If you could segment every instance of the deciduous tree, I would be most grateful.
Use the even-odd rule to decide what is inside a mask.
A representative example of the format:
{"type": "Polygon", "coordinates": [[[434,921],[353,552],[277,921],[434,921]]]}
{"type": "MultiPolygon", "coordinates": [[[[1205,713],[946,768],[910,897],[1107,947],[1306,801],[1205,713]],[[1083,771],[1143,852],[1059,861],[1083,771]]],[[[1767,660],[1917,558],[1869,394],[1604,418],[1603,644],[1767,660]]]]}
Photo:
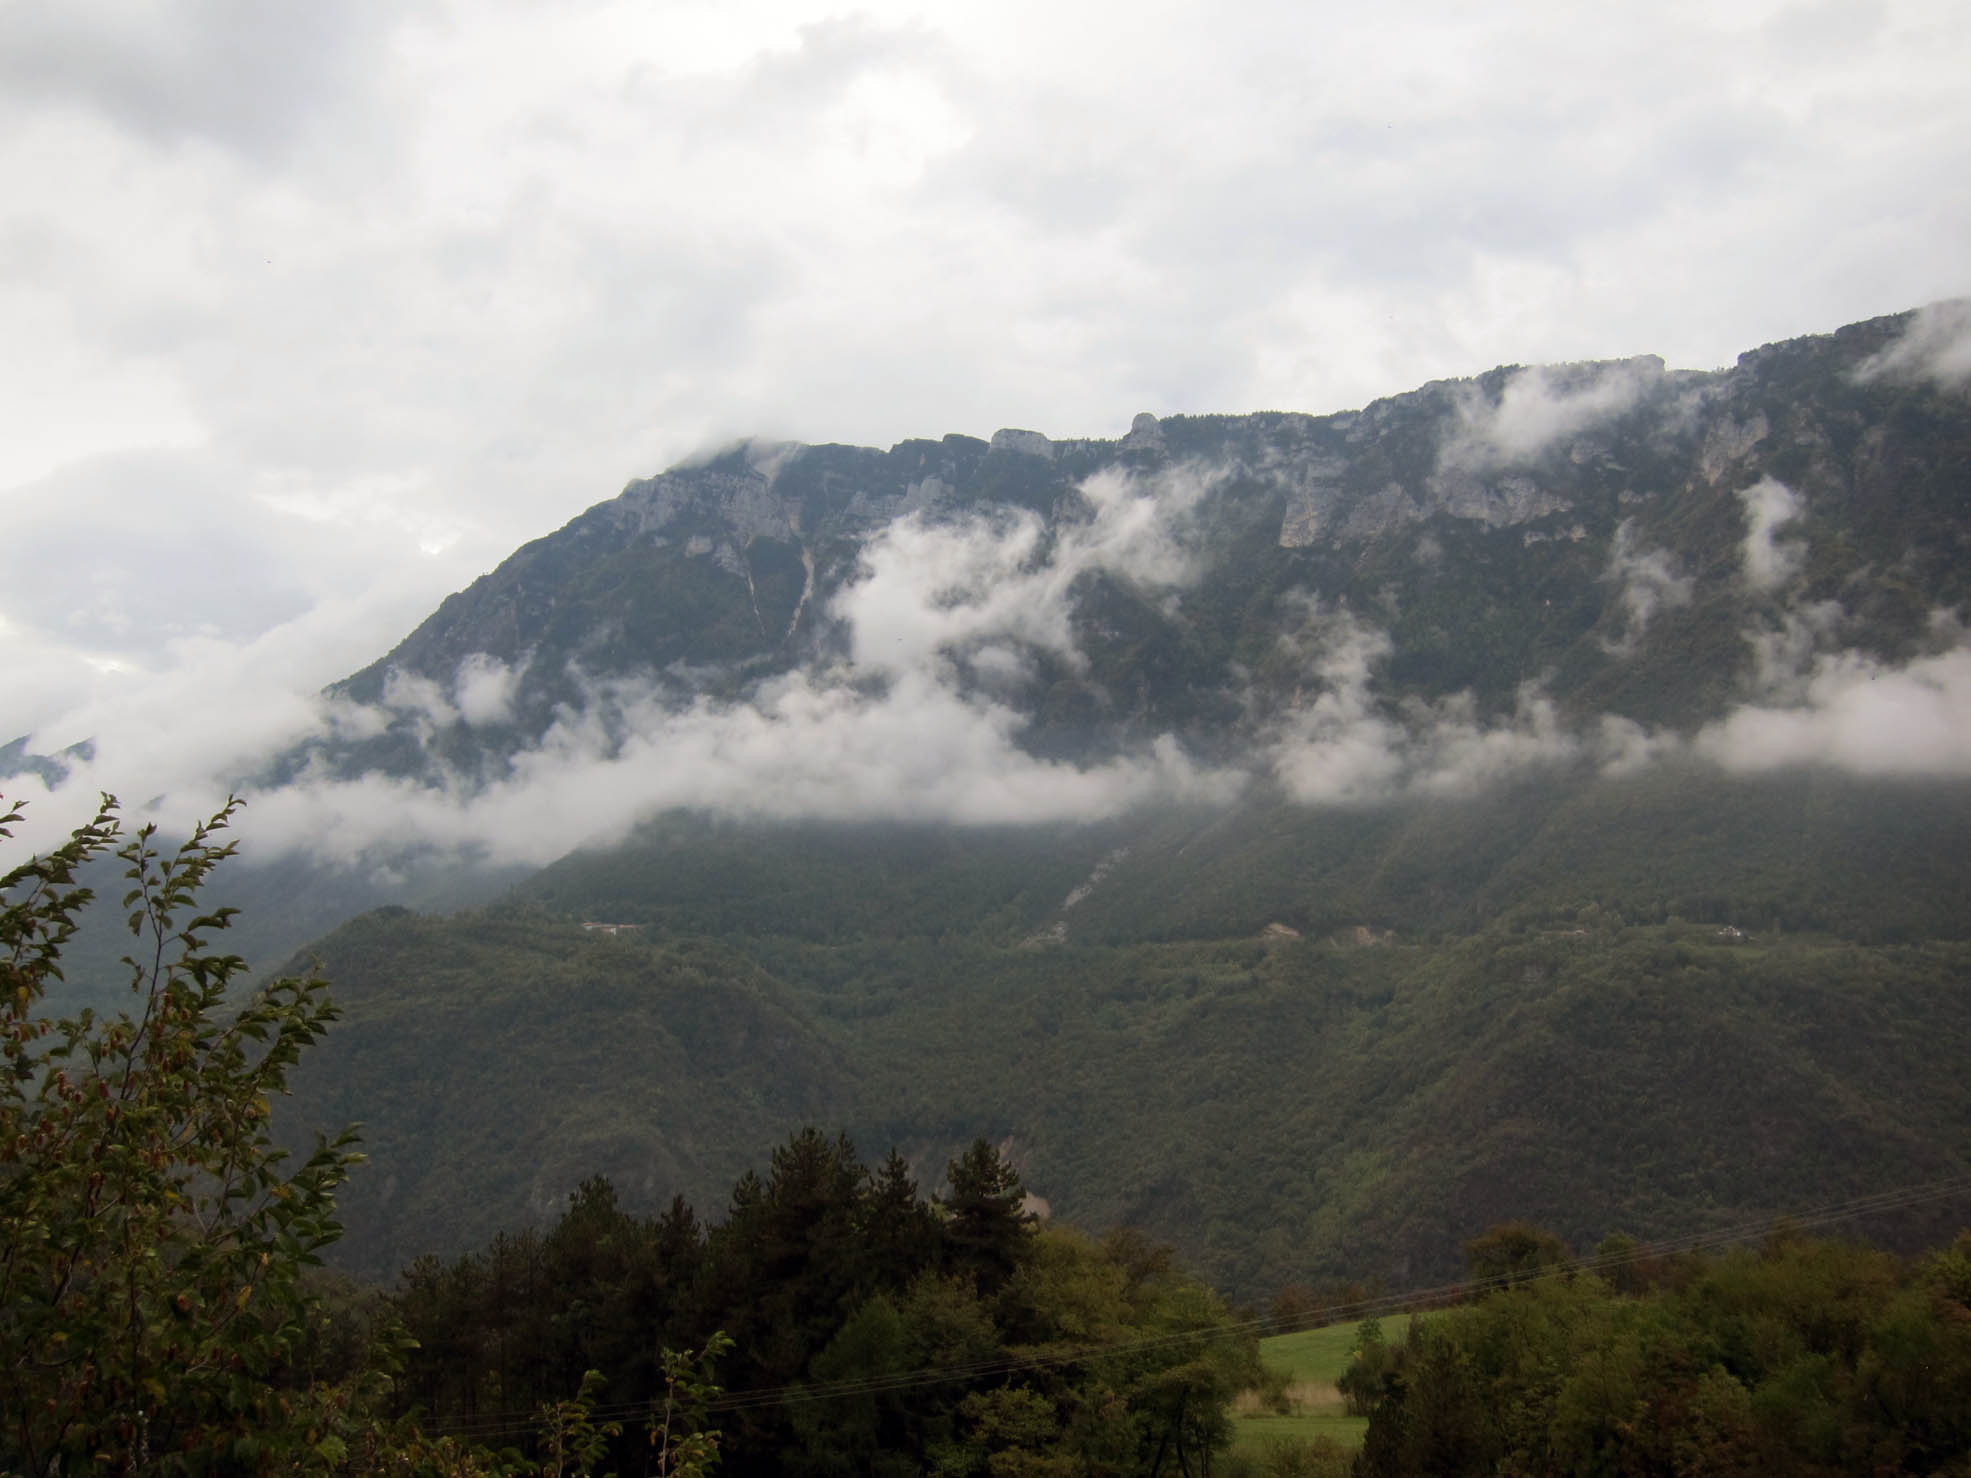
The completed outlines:
{"type": "MultiPolygon", "coordinates": [[[[302,1273],[338,1234],[332,1196],[357,1156],[346,1132],[291,1166],[269,1137],[269,1108],[300,1054],[336,1016],[319,978],[275,979],[234,1010],[226,991],[246,965],[210,944],[234,911],[201,911],[199,889],[233,846],[217,841],[238,805],[231,802],[172,853],[160,853],[151,825],[125,839],[113,799],[105,796],[97,815],[63,844],[0,875],[0,1372],[0,1471],[46,1474],[95,1466],[159,1472],[335,1464],[344,1454],[332,1395],[295,1389],[283,1377],[304,1334],[302,1273]],[[113,854],[125,863],[129,1006],[52,1021],[40,1007],[92,899],[83,869],[113,854]]],[[[11,836],[18,807],[0,813],[0,837],[11,836]]]]}

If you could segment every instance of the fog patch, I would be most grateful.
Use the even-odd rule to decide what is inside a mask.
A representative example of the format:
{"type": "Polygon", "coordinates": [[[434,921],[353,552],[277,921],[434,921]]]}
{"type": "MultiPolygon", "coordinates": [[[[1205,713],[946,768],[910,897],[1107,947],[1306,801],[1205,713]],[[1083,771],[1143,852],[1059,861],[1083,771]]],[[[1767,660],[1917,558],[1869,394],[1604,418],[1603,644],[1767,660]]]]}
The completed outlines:
{"type": "Polygon", "coordinates": [[[1627,413],[1665,376],[1661,360],[1644,358],[1607,364],[1547,366],[1517,370],[1509,377],[1496,404],[1489,401],[1475,384],[1461,387],[1455,427],[1439,447],[1438,469],[1457,468],[1474,472],[1530,462],[1553,444],[1627,413]]]}
{"type": "Polygon", "coordinates": [[[1693,579],[1678,572],[1673,556],[1666,550],[1644,548],[1633,519],[1625,519],[1616,530],[1604,579],[1616,587],[1617,608],[1622,618],[1617,636],[1603,639],[1605,649],[1616,655],[1627,655],[1635,649],[1653,618],[1661,611],[1687,605],[1693,596],[1693,579]]]}
{"type": "Polygon", "coordinates": [[[319,725],[322,736],[339,743],[358,743],[379,737],[388,730],[391,716],[388,710],[376,705],[356,703],[345,698],[334,698],[323,702],[319,725]]]}
{"type": "Polygon", "coordinates": [[[1623,778],[1640,773],[1652,765],[1672,758],[1685,748],[1682,738],[1672,733],[1651,730],[1629,717],[1612,715],[1602,715],[1592,733],[1590,743],[1597,773],[1608,778],[1623,778]]]}
{"type": "Polygon", "coordinates": [[[1430,795],[1467,796],[1530,769],[1575,761],[1583,752],[1580,738],[1562,729],[1554,704],[1531,682],[1520,687],[1513,716],[1503,722],[1487,723],[1479,718],[1474,698],[1464,693],[1427,706],[1414,700],[1404,705],[1413,747],[1414,788],[1430,795]]]}
{"type": "Polygon", "coordinates": [[[513,714],[512,704],[527,663],[511,666],[487,653],[471,653],[461,661],[455,678],[453,696],[457,712],[465,723],[474,727],[495,726],[511,722],[513,714]]]}
{"type": "Polygon", "coordinates": [[[1746,510],[1748,529],[1743,545],[1743,567],[1748,586],[1757,591],[1770,591],[1790,581],[1802,567],[1807,549],[1798,538],[1781,540],[1776,537],[1779,530],[1799,517],[1803,507],[1796,493],[1769,475],[1737,495],[1746,510]]]}
{"type": "Polygon", "coordinates": [[[1281,639],[1288,656],[1304,661],[1319,693],[1296,701],[1268,723],[1259,761],[1293,801],[1309,806],[1365,806],[1407,795],[1464,796],[1538,768],[1584,763],[1621,770],[1649,763],[1664,744],[1627,719],[1604,720],[1585,734],[1570,730],[1536,682],[1520,687],[1512,715],[1488,721],[1468,692],[1432,702],[1410,699],[1390,704],[1373,693],[1376,672],[1394,650],[1387,634],[1344,609],[1326,610],[1310,604],[1302,629],[1281,639]]]}
{"type": "MultiPolygon", "coordinates": [[[[31,849],[52,846],[93,813],[100,792],[120,795],[132,820],[156,821],[167,833],[182,834],[218,808],[243,776],[258,772],[270,757],[312,738],[358,740],[384,732],[394,717],[387,709],[333,699],[299,686],[346,672],[373,651],[379,609],[392,613],[395,603],[362,596],[321,602],[304,615],[244,642],[220,636],[172,637],[162,643],[156,668],[118,668],[86,698],[33,729],[28,748],[49,755],[86,741],[87,754],[68,757],[66,776],[51,790],[28,775],[0,781],[0,792],[32,802],[17,839],[31,849]]],[[[70,649],[68,659],[81,664],[91,659],[70,649]]]]}
{"type": "Polygon", "coordinates": [[[1272,773],[1291,798],[1304,804],[1362,804],[1380,801],[1399,789],[1404,778],[1403,729],[1378,708],[1371,692],[1372,671],[1390,656],[1394,647],[1386,633],[1354,618],[1346,609],[1325,615],[1316,607],[1310,611],[1310,629],[1281,638],[1289,655],[1304,659],[1322,690],[1310,701],[1297,703],[1277,719],[1263,753],[1272,773]]]}
{"type": "Polygon", "coordinates": [[[450,782],[434,786],[372,774],[347,782],[306,782],[256,797],[250,821],[255,838],[272,849],[306,848],[326,857],[355,861],[374,849],[426,845],[483,850],[491,861],[545,863],[579,846],[619,841],[640,818],[663,809],[684,807],[755,819],[937,819],[969,825],[1102,820],[1158,799],[1220,803],[1238,794],[1242,775],[1198,768],[1171,737],[1159,738],[1138,751],[1091,767],[1037,759],[1017,747],[1024,717],[993,700],[962,696],[930,671],[902,671],[874,694],[836,669],[777,678],[744,702],[699,701],[677,712],[658,694],[626,704],[629,738],[619,743],[596,715],[565,711],[539,748],[517,755],[507,776],[481,788],[450,782]]]}
{"type": "MultiPolygon", "coordinates": [[[[757,819],[879,819],[995,824],[1102,820],[1155,801],[1225,802],[1247,783],[1243,770],[1202,768],[1168,735],[1096,764],[1039,759],[1019,747],[1028,719],[1009,701],[1031,682],[1039,652],[1083,670],[1074,624],[1076,584],[1097,573],[1149,595],[1176,595],[1198,573],[1190,539],[1192,513],[1213,475],[1188,468],[1145,479],[1105,472],[1080,487],[1080,516],[1051,531],[1036,515],[1016,510],[947,521],[909,515],[883,530],[864,550],[856,574],[827,611],[843,627],[845,657],[761,682],[743,697],[682,696],[664,674],[596,682],[571,669],[583,706],[562,708],[536,747],[512,756],[492,780],[434,764],[426,777],[334,779],[319,761],[294,784],[257,795],[241,826],[256,850],[299,850],[368,867],[397,850],[439,846],[500,863],[549,861],[582,844],[617,839],[646,814],[680,806],[757,819]]],[[[348,740],[407,729],[430,754],[447,729],[507,721],[524,667],[478,652],[465,658],[448,684],[392,668],[375,705],[317,700],[310,715],[317,736],[348,740]]]]}
{"type": "Polygon", "coordinates": [[[1764,702],[1798,703],[1807,701],[1817,658],[1836,638],[1847,614],[1837,601],[1808,603],[1784,611],[1776,623],[1747,630],[1745,636],[1753,657],[1752,686],[1757,697],[1764,702]]]}
{"type": "Polygon", "coordinates": [[[1858,366],[1853,377],[1862,383],[1877,380],[1906,383],[1928,382],[1944,389],[1971,388],[1971,299],[1955,299],[1931,304],[1917,311],[1899,339],[1858,366]]]}
{"type": "MultiPolygon", "coordinates": [[[[1086,663],[1073,637],[1073,586],[1090,573],[1102,572],[1150,593],[1190,583],[1196,563],[1185,537],[1193,510],[1214,476],[1187,467],[1146,481],[1112,470],[1100,472],[1079,487],[1089,516],[1049,533],[1045,521],[1029,510],[1005,510],[952,523],[909,514],[878,533],[862,553],[858,578],[836,596],[829,609],[851,629],[851,655],[858,667],[884,673],[928,670],[991,646],[1025,646],[1053,653],[1079,671],[1086,663]]],[[[980,658],[987,669],[1007,670],[1003,656],[980,658]]]]}
{"type": "Polygon", "coordinates": [[[1971,648],[1960,646],[1895,667],[1854,652],[1822,655],[1799,685],[1795,702],[1749,704],[1701,730],[1693,743],[1697,751],[1735,774],[1819,764],[1866,776],[1971,777],[1971,648]]]}
{"type": "Polygon", "coordinates": [[[398,718],[411,721],[420,745],[428,745],[439,731],[452,727],[461,721],[460,711],[453,705],[449,692],[432,679],[394,667],[386,671],[382,691],[382,706],[398,718]]]}
{"type": "Polygon", "coordinates": [[[1035,663],[1027,652],[1008,644],[989,644],[972,651],[966,659],[966,665],[975,681],[990,690],[1003,696],[1016,695],[1030,686],[1036,677],[1035,663]]]}

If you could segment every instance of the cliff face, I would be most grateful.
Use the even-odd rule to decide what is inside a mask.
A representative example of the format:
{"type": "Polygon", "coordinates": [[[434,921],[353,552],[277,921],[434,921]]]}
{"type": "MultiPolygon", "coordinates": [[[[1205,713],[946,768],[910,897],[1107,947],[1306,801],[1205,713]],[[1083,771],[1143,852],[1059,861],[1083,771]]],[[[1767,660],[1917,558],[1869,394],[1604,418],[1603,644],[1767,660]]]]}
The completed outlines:
{"type": "Polygon", "coordinates": [[[1839,601],[1856,647],[1905,659],[1929,638],[1931,612],[1971,598],[1971,525],[1962,515],[1971,455],[1971,405],[1959,387],[1896,366],[1913,314],[1758,349],[1719,373],[1669,372],[1658,358],[1492,371],[1331,415],[1141,416],[1120,439],[1055,441],[1027,429],[870,448],[757,443],[632,484],[452,597],[393,652],[332,690],[376,717],[286,759],[282,768],[492,778],[571,713],[622,726],[621,684],[670,704],[741,697],[762,680],[850,655],[840,597],[866,574],[870,549],[904,523],[945,528],[1037,520],[1034,561],[1092,519],[1091,478],[1145,487],[1183,477],[1200,489],[1171,530],[1197,575],[1175,598],[1108,564],[1080,575],[1070,593],[1075,660],[1039,649],[1022,657],[1042,679],[1012,697],[1034,751],[1085,758],[1164,733],[1206,751],[1305,683],[1271,658],[1310,600],[1372,621],[1390,639],[1380,698],[1434,702],[1467,692],[1483,711],[1504,711],[1532,678],[1564,709],[1686,725],[1703,719],[1741,685],[1757,653],[1745,633],[1776,610],[1839,601]],[[1747,539],[1763,537],[1775,563],[1749,577],[1747,539]],[[474,705],[466,690],[476,682],[500,701],[474,705]]]}

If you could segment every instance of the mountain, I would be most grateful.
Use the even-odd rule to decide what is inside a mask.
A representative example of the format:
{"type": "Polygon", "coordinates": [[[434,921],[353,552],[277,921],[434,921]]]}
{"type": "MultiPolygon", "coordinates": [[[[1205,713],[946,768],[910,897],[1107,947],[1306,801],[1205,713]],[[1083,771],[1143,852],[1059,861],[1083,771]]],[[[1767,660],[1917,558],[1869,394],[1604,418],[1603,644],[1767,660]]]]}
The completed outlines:
{"type": "Polygon", "coordinates": [[[1351,613],[1387,640],[1375,691],[1381,704],[1469,695],[1481,715],[1509,714],[1529,679],[1566,715],[1618,714],[1645,724],[1697,724],[1747,692],[1763,649],[1746,633],[1837,611],[1841,649],[1901,662],[1933,643],[1932,613],[1961,607],[1971,588],[1963,494],[1971,450],[1961,394],[1893,370],[1913,314],[1755,350],[1721,373],[1668,372],[1656,358],[1489,372],[1330,415],[1142,416],[1120,441],[1055,441],[1026,430],[868,448],[757,443],[641,482],[525,548],[445,604],[386,656],[330,691],[364,716],[286,757],[275,776],[387,773],[476,785],[496,782],[576,713],[620,747],[641,713],[740,699],[793,672],[880,656],[857,644],[852,594],[871,583],[873,557],[901,555],[900,527],[947,532],[912,549],[948,561],[953,603],[975,605],[989,575],[1055,574],[1033,594],[1059,606],[1060,631],[1011,619],[949,624],[954,685],[1016,711],[1026,753],[1085,761],[1169,734],[1200,755],[1235,753],[1318,675],[1282,638],[1310,625],[1310,602],[1351,613]],[[1162,498],[1161,540],[1115,516],[1119,487],[1162,498]],[[1748,537],[1763,540],[1756,573],[1744,566],[1748,537]]]}
{"type": "MultiPolygon", "coordinates": [[[[751,444],[630,486],[448,600],[390,654],[330,691],[331,723],[260,778],[337,819],[343,847],[432,826],[431,848],[546,864],[489,904],[444,917],[388,911],[351,920],[315,944],[348,1015],[303,1071],[289,1126],[365,1120],[376,1164],[346,1194],[352,1263],[381,1274],[417,1251],[455,1251],[545,1210],[598,1169],[646,1205],[681,1191],[703,1203],[804,1121],[846,1128],[874,1155],[897,1143],[928,1177],[977,1133],[1002,1142],[1059,1215],[1145,1226],[1242,1295],[1332,1276],[1441,1277],[1489,1220],[1530,1215],[1572,1238],[1677,1235],[1964,1169],[1971,874],[1971,656],[1960,617],[1971,594],[1971,401],[1938,338],[1971,325],[1959,304],[1757,349],[1715,374],[1667,370],[1657,359],[1496,370],[1333,415],[1141,416],[1122,439],[1058,441],[1020,430],[872,448],[751,444]]],[[[1950,1207],[1880,1224],[1885,1236],[1927,1235],[1950,1207]]]]}

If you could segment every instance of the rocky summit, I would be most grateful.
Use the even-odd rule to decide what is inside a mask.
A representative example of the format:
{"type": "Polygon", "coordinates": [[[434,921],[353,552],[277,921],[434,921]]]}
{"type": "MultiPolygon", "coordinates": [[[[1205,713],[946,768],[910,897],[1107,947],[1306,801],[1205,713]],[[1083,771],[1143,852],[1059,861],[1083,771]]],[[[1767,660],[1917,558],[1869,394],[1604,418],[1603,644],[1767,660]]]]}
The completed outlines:
{"type": "Polygon", "coordinates": [[[1025,429],[869,448],[755,442],[630,485],[452,597],[390,653],[332,690],[345,719],[275,766],[268,781],[382,772],[469,790],[506,779],[515,761],[582,716],[586,743],[615,751],[658,714],[742,702],[798,671],[831,685],[895,682],[870,593],[903,562],[942,586],[913,592],[952,692],[1005,714],[1024,753],[1085,764],[1166,740],[1203,763],[1252,752],[1337,681],[1337,662],[1368,661],[1363,701],[1378,708],[1468,702],[1477,720],[1509,717],[1535,696],[1565,722],[1616,720],[1684,734],[1771,690],[1779,647],[1804,661],[1837,650],[1897,663],[1950,644],[1934,622],[1971,594],[1964,493],[1971,429],[1962,389],[1904,353],[1914,314],[1759,348],[1719,372],[1669,371],[1655,357],[1519,369],[1433,384],[1343,414],[1140,415],[1122,438],[1055,440],[1025,429]],[[1017,611],[995,604],[994,589],[1020,591],[1017,611]]]}

